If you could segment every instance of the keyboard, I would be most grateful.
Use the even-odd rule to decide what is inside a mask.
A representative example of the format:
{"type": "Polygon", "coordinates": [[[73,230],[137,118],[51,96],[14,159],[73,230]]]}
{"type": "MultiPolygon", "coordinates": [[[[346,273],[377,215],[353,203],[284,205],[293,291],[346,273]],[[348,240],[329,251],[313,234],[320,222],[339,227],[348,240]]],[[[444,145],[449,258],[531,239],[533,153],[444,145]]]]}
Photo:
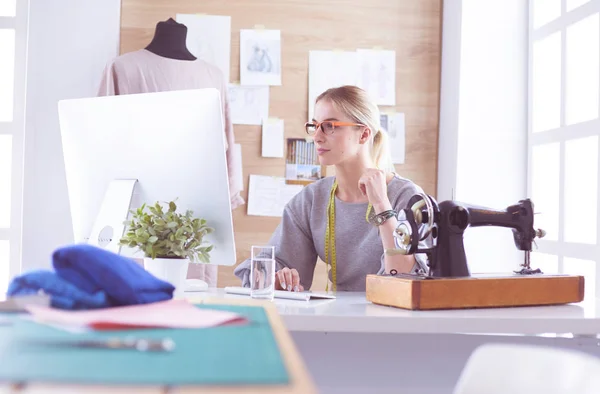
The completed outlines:
{"type": "MultiPolygon", "coordinates": [[[[275,298],[284,299],[299,300],[306,301],[320,299],[336,299],[335,295],[323,293],[307,291],[301,292],[295,292],[279,290],[275,290],[274,295],[275,298]]],[[[250,296],[250,288],[246,287],[240,287],[232,286],[230,287],[224,287],[225,293],[231,294],[242,295],[250,296]]]]}

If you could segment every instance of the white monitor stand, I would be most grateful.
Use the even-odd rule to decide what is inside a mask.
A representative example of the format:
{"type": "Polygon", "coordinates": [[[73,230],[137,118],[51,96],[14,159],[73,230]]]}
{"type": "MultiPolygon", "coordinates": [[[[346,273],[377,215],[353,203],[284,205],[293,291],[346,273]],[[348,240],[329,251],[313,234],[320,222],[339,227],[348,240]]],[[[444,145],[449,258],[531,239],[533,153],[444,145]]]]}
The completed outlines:
{"type": "Polygon", "coordinates": [[[124,223],[127,219],[132,205],[132,201],[137,181],[128,179],[118,180],[118,179],[110,182],[95,221],[92,228],[88,243],[111,251],[118,254],[122,253],[119,243],[119,239],[125,234],[125,225],[124,223]]]}
{"type": "MultiPolygon", "coordinates": [[[[229,189],[221,99],[217,89],[201,89],[66,100],[59,102],[59,114],[66,174],[75,242],[90,242],[109,249],[119,251],[117,243],[124,229],[120,224],[129,210],[146,204],[177,199],[178,208],[183,211],[191,209],[195,215],[204,218],[216,231],[206,237],[214,246],[211,256],[211,264],[232,266],[236,263],[236,259],[229,189]]],[[[123,249],[119,250],[123,254],[131,253],[123,249]]]]}

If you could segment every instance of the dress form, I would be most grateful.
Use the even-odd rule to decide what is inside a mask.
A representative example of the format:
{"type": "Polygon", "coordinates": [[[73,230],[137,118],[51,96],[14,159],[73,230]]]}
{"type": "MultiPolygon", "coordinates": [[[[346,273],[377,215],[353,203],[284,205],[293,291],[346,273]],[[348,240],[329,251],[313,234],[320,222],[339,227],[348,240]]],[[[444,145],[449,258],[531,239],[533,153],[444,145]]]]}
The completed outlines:
{"type": "Polygon", "coordinates": [[[177,22],[170,17],[168,20],[159,22],[157,23],[154,36],[151,42],[145,49],[157,55],[168,58],[180,60],[196,60],[196,57],[188,50],[186,45],[187,31],[187,27],[183,24],[177,22]]]}

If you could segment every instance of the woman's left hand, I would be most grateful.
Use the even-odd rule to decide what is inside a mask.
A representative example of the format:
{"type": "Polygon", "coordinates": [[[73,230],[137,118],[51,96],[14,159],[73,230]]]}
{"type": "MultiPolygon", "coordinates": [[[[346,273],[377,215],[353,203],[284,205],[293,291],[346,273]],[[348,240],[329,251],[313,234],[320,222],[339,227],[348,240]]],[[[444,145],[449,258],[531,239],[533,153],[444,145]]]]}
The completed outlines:
{"type": "Polygon", "coordinates": [[[361,191],[368,199],[377,213],[390,209],[392,208],[387,194],[387,176],[385,172],[381,170],[373,168],[368,168],[363,174],[359,180],[359,184],[358,185],[361,191]]]}

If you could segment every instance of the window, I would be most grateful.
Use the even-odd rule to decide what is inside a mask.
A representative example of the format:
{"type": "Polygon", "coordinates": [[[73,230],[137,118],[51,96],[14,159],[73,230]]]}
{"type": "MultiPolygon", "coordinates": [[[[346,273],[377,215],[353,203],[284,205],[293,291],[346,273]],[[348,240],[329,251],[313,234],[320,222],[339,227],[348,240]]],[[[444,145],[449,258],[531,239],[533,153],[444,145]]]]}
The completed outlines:
{"type": "Polygon", "coordinates": [[[574,9],[579,7],[584,4],[588,2],[590,0],[566,0],[566,11],[568,12],[573,10],[574,9]]]}
{"type": "Polygon", "coordinates": [[[20,272],[21,207],[22,203],[23,152],[25,87],[25,72],[26,44],[28,13],[28,1],[0,0],[0,293],[4,293],[9,279],[20,272]]]}
{"type": "Polygon", "coordinates": [[[560,125],[561,85],[561,61],[560,63],[561,35],[559,31],[533,44],[533,121],[533,131],[536,132],[555,128],[560,125]]]}
{"type": "Polygon", "coordinates": [[[558,257],[555,255],[538,252],[534,252],[536,253],[532,253],[530,263],[533,266],[542,270],[542,272],[549,274],[554,274],[558,273],[558,257]]]}
{"type": "Polygon", "coordinates": [[[535,227],[545,229],[548,236],[536,241],[538,248],[532,255],[532,265],[550,273],[580,274],[585,277],[585,298],[600,297],[600,270],[598,266],[600,255],[600,201],[599,197],[600,177],[599,165],[600,133],[600,0],[530,0],[529,135],[528,150],[529,154],[528,191],[536,208],[535,227]]]}
{"type": "Polygon", "coordinates": [[[566,74],[565,95],[565,124],[570,125],[598,118],[599,94],[599,20],[599,15],[597,12],[567,27],[566,32],[565,70],[566,74]]]}
{"type": "Polygon", "coordinates": [[[597,196],[598,184],[598,135],[575,139],[567,139],[564,143],[564,189],[563,193],[564,199],[564,241],[571,243],[582,243],[595,245],[597,238],[597,210],[598,200],[597,196]]]}
{"type": "Polygon", "coordinates": [[[559,143],[550,143],[532,147],[532,177],[532,184],[530,196],[534,204],[534,210],[538,213],[534,220],[538,226],[546,231],[546,240],[558,240],[559,228],[559,184],[557,175],[559,172],[559,165],[560,147],[559,143]]]}
{"type": "Polygon", "coordinates": [[[11,122],[13,118],[14,86],[15,47],[15,29],[0,29],[0,114],[0,122],[11,122]]]}
{"type": "Polygon", "coordinates": [[[11,175],[12,153],[12,135],[0,135],[0,228],[10,228],[11,205],[10,203],[11,197],[11,175]]]}
{"type": "Polygon", "coordinates": [[[533,13],[533,27],[537,28],[546,24],[561,16],[561,0],[533,0],[531,6],[533,13]]]}
{"type": "Polygon", "coordinates": [[[16,13],[16,4],[17,0],[3,0],[1,1],[0,2],[0,17],[15,17],[16,13]]]}

